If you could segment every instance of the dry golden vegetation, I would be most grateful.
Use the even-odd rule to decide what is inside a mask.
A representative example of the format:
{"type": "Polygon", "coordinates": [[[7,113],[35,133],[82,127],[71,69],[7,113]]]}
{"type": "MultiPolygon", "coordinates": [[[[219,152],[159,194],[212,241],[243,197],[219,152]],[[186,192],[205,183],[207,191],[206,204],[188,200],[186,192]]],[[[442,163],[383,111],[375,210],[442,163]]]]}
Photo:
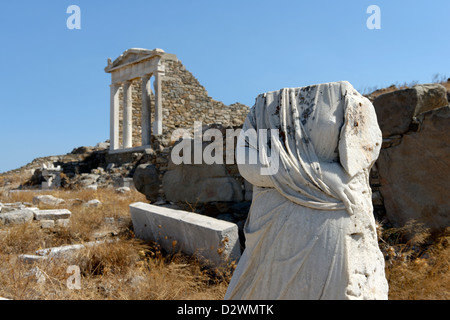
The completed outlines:
{"type": "Polygon", "coordinates": [[[402,228],[390,228],[383,231],[380,237],[380,247],[387,257],[386,262],[386,274],[389,284],[389,298],[395,300],[445,300],[450,299],[450,227],[440,230],[431,230],[423,227],[421,224],[412,221],[402,228]]]}
{"type": "MultiPolygon", "coordinates": [[[[177,299],[196,300],[223,299],[228,283],[230,273],[207,270],[194,257],[188,257],[176,252],[162,252],[156,244],[143,243],[134,237],[128,205],[134,202],[145,201],[145,197],[136,191],[125,194],[117,194],[112,188],[95,191],[54,191],[46,193],[65,200],[65,203],[57,207],[69,209],[72,213],[70,226],[63,228],[42,229],[37,222],[20,225],[0,225],[0,297],[29,300],[34,299],[79,299],[162,300],[177,299]],[[110,242],[84,248],[66,260],[60,258],[36,263],[32,265],[24,263],[17,258],[21,254],[31,254],[40,249],[72,244],[81,244],[97,240],[106,240],[110,242]],[[74,265],[79,266],[81,273],[81,289],[70,289],[66,283],[71,276],[68,267],[74,265]],[[103,204],[98,207],[87,207],[82,204],[93,199],[99,199],[103,204]]],[[[31,202],[36,193],[28,192],[0,196],[0,202],[6,203],[21,202],[31,202]]],[[[42,205],[39,209],[49,209],[42,205]]]]}
{"type": "MultiPolygon", "coordinates": [[[[36,223],[0,226],[0,296],[15,299],[81,299],[160,300],[181,299],[190,300],[201,299],[206,300],[223,299],[232,272],[211,271],[205,268],[194,258],[171,252],[162,252],[156,244],[144,243],[134,238],[128,206],[133,202],[146,201],[143,195],[135,191],[121,196],[111,188],[95,191],[53,191],[48,193],[67,201],[58,207],[71,209],[71,224],[66,228],[43,229],[36,223]],[[109,239],[115,240],[81,250],[69,260],[58,259],[28,265],[18,260],[19,254],[33,254],[37,249],[109,239]],[[67,272],[70,265],[77,265],[81,272],[81,290],[67,288],[67,281],[71,274],[67,272]],[[93,199],[99,200],[104,204],[98,207],[87,207],[81,204],[93,199]]],[[[386,273],[390,288],[389,299],[407,300],[450,299],[450,228],[439,232],[432,232],[412,222],[403,228],[380,228],[380,246],[386,257],[386,273]]],[[[0,196],[0,202],[32,202],[33,191],[0,196]]]]}

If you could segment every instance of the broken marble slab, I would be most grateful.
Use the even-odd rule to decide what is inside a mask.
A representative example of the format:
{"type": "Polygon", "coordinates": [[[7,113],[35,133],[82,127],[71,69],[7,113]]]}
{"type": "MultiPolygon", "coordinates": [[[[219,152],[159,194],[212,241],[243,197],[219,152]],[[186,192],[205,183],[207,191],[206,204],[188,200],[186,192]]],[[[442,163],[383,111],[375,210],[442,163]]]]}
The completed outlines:
{"type": "Polygon", "coordinates": [[[25,223],[30,222],[33,220],[35,211],[25,208],[26,209],[16,210],[12,211],[3,213],[0,214],[0,222],[1,222],[6,225],[11,224],[21,224],[25,223]]]}
{"type": "Polygon", "coordinates": [[[32,264],[38,262],[45,261],[49,259],[69,259],[73,257],[75,253],[85,248],[91,247],[108,242],[114,242],[109,240],[107,241],[94,241],[81,244],[68,245],[57,247],[48,248],[36,250],[34,255],[32,254],[23,254],[18,256],[19,260],[25,263],[32,264]]]}
{"type": "Polygon", "coordinates": [[[34,197],[33,196],[32,203],[36,205],[47,205],[56,206],[65,203],[65,202],[63,199],[57,198],[51,195],[39,195],[34,197]]]}
{"type": "Polygon", "coordinates": [[[34,219],[39,221],[42,220],[53,220],[68,219],[71,217],[71,213],[69,210],[65,209],[56,209],[52,210],[38,210],[34,212],[34,219]]]}
{"type": "Polygon", "coordinates": [[[181,251],[187,254],[197,256],[204,264],[212,266],[223,266],[228,262],[239,259],[241,254],[238,230],[238,226],[233,223],[190,212],[152,205],[141,202],[130,204],[130,209],[131,217],[136,237],[145,241],[154,241],[160,244],[162,248],[169,252],[176,252],[181,251]]]}

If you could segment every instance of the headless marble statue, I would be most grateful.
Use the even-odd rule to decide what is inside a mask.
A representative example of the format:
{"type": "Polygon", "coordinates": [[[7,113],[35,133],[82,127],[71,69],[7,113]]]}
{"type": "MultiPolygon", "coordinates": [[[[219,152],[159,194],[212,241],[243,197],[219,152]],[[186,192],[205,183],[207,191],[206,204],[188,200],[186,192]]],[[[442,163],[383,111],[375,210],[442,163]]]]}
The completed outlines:
{"type": "Polygon", "coordinates": [[[382,139],[374,109],[370,101],[361,95],[346,81],[299,88],[288,88],[259,95],[246,120],[239,138],[236,152],[240,174],[254,186],[252,205],[245,225],[246,247],[230,282],[225,299],[387,299],[388,285],[385,276],[383,256],[378,246],[369,182],[369,171],[379,155],[382,139]],[[257,141],[257,135],[245,134],[249,130],[257,131],[263,129],[277,129],[279,134],[277,138],[269,137],[266,142],[257,141]],[[269,174],[262,174],[262,167],[267,166],[268,155],[274,153],[280,158],[276,171],[269,174]],[[259,159],[254,165],[245,160],[252,155],[259,159]],[[259,152],[262,146],[269,153],[259,152]]]}

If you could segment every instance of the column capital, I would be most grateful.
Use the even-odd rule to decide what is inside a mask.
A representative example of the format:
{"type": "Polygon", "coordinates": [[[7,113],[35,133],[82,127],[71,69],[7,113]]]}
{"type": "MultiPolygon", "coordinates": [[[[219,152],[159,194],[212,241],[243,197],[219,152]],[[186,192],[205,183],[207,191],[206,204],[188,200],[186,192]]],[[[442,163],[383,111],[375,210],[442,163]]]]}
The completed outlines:
{"type": "Polygon", "coordinates": [[[156,69],[155,70],[154,74],[156,75],[157,74],[164,74],[165,72],[165,66],[163,65],[158,65],[156,69]]]}

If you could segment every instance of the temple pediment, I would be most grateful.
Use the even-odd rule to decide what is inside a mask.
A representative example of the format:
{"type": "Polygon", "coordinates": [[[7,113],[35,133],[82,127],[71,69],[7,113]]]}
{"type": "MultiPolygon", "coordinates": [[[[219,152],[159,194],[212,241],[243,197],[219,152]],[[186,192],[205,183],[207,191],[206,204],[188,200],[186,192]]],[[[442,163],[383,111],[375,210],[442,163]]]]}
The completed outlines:
{"type": "Polygon", "coordinates": [[[127,50],[117,58],[113,61],[110,59],[108,59],[108,64],[106,68],[105,67],[105,72],[109,73],[113,71],[122,67],[128,66],[132,64],[141,62],[145,60],[160,57],[165,54],[164,50],[156,48],[152,50],[139,48],[132,48],[127,50]]]}

